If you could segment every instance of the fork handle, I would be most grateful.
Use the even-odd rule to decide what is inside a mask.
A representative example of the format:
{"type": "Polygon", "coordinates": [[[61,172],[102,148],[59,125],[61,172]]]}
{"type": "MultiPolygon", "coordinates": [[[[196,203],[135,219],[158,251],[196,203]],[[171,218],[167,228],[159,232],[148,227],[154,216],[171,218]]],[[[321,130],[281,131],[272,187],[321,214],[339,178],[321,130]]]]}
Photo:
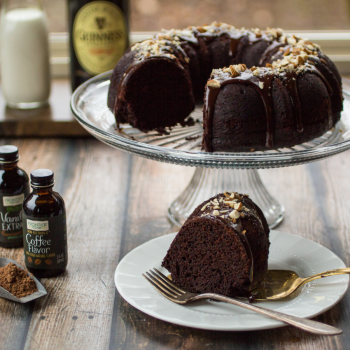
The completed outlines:
{"type": "Polygon", "coordinates": [[[195,296],[192,300],[207,299],[212,299],[225,302],[239,306],[249,310],[257,312],[264,315],[283,322],[296,327],[315,334],[330,335],[336,335],[342,333],[342,330],[332,326],[311,320],[289,315],[276,311],[268,309],[258,306],[250,304],[231,298],[212,293],[206,293],[195,296]]]}

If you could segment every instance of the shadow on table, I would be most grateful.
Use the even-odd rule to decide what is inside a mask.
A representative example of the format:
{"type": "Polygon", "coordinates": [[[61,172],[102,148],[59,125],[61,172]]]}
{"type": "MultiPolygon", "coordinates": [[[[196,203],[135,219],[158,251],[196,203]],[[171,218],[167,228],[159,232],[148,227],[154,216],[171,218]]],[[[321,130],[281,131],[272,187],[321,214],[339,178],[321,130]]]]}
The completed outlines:
{"type": "MultiPolygon", "coordinates": [[[[134,308],[126,302],[119,295],[118,310],[118,314],[112,327],[112,333],[111,340],[110,349],[132,349],[141,348],[146,350],[165,349],[193,349],[197,350],[210,349],[233,349],[237,350],[242,349],[281,349],[288,345],[292,347],[311,342],[317,342],[322,349],[322,342],[325,347],[330,348],[330,342],[335,342],[338,337],[349,337],[348,332],[349,327],[346,320],[342,318],[342,310],[345,306],[345,300],[343,300],[332,309],[314,319],[343,329],[343,335],[335,337],[328,337],[311,334],[289,326],[270,330],[239,332],[215,331],[210,331],[197,329],[174,325],[154,318],[143,313],[134,308]],[[113,329],[117,329],[114,333],[113,329]]],[[[334,343],[334,348],[337,348],[336,343],[334,343]]]]}

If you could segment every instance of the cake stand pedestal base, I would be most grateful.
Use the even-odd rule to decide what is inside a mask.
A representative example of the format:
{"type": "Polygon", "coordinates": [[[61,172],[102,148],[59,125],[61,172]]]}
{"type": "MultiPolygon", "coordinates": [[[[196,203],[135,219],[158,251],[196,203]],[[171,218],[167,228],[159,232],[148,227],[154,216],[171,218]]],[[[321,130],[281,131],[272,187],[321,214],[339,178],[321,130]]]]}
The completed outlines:
{"type": "Polygon", "coordinates": [[[261,208],[266,218],[270,228],[276,227],[283,219],[285,210],[283,205],[279,203],[276,199],[271,196],[263,184],[259,175],[256,169],[219,169],[197,168],[188,186],[170,206],[168,209],[168,217],[172,223],[178,226],[182,226],[185,221],[197,206],[207,199],[225,191],[233,191],[249,195],[252,200],[261,208]]]}

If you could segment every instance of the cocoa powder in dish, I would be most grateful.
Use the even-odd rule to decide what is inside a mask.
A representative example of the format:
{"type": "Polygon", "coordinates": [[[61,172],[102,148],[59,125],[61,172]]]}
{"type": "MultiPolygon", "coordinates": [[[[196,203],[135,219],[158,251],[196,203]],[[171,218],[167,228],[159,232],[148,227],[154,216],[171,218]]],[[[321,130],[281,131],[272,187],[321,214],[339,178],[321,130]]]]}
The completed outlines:
{"type": "Polygon", "coordinates": [[[32,294],[38,290],[35,281],[28,276],[26,272],[18,267],[14,263],[10,263],[4,267],[0,267],[0,286],[8,291],[17,298],[21,298],[32,294]]]}

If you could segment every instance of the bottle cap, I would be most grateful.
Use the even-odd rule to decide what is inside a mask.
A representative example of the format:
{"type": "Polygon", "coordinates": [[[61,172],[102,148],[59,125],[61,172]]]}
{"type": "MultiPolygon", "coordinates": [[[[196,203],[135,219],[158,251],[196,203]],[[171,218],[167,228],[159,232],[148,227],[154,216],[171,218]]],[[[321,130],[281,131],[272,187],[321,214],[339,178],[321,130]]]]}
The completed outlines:
{"type": "Polygon", "coordinates": [[[32,171],[30,175],[31,182],[31,186],[40,188],[41,187],[46,187],[53,186],[54,184],[54,174],[52,170],[46,169],[38,169],[33,171],[32,171]]]}
{"type": "Polygon", "coordinates": [[[16,146],[12,145],[5,145],[0,147],[0,163],[10,163],[17,162],[19,159],[18,149],[16,146]]]}

